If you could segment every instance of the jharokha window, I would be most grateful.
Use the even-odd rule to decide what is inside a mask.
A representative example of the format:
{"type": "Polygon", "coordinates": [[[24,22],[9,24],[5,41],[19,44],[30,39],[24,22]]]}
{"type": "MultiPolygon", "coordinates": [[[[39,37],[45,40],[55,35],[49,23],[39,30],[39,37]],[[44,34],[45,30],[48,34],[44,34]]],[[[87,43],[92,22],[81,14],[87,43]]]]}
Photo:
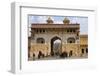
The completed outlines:
{"type": "Polygon", "coordinates": [[[37,43],[45,43],[45,40],[42,38],[37,38],[37,43]]]}
{"type": "Polygon", "coordinates": [[[68,38],[67,41],[67,43],[75,43],[75,39],[73,38],[68,38]]]}

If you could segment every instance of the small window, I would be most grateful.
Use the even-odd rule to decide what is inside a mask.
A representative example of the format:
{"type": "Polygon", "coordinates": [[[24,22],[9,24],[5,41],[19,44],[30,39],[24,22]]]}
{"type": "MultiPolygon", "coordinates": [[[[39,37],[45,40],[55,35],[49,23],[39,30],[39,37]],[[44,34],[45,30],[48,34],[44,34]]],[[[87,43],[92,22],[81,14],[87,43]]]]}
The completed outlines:
{"type": "Polygon", "coordinates": [[[42,31],[43,30],[40,30],[40,34],[42,31]]]}
{"type": "Polygon", "coordinates": [[[84,54],[84,49],[82,49],[82,54],[84,54]]]}
{"type": "Polygon", "coordinates": [[[38,29],[36,31],[38,34],[38,29]]]}
{"type": "Polygon", "coordinates": [[[66,31],[69,32],[69,30],[66,31]]]}
{"type": "Polygon", "coordinates": [[[70,29],[70,32],[72,32],[72,29],[70,29]]]}
{"type": "Polygon", "coordinates": [[[86,48],[86,53],[88,53],[88,48],[86,48]]]}
{"type": "Polygon", "coordinates": [[[45,32],[44,28],[43,31],[44,32],[45,32]]]}

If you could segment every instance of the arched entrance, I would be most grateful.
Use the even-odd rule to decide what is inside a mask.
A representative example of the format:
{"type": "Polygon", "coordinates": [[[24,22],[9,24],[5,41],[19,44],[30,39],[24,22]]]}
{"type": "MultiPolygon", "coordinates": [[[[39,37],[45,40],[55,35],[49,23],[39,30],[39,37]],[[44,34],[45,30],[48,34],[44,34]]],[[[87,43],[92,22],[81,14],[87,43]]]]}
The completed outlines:
{"type": "Polygon", "coordinates": [[[57,55],[59,55],[59,53],[61,50],[61,38],[60,38],[56,36],[52,38],[51,41],[51,54],[52,56],[57,55]]]}

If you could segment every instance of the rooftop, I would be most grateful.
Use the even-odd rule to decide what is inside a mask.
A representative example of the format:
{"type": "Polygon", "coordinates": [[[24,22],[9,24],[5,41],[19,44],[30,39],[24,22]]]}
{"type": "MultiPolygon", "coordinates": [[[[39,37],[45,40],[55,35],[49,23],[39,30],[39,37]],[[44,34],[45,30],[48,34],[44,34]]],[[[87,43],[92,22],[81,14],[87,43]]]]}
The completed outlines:
{"type": "Polygon", "coordinates": [[[82,34],[81,33],[80,38],[88,38],[88,35],[86,34],[82,34]]]}

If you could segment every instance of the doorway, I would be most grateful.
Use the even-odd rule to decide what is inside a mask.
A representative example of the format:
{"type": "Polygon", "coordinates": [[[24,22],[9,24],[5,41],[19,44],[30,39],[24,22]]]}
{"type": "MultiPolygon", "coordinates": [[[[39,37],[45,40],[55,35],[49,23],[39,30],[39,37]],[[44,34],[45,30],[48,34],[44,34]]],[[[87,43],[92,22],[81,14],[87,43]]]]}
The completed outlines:
{"type": "Polygon", "coordinates": [[[51,41],[51,54],[52,56],[57,55],[59,55],[59,53],[61,50],[61,45],[62,47],[61,42],[61,38],[60,38],[56,36],[52,38],[51,41]]]}

